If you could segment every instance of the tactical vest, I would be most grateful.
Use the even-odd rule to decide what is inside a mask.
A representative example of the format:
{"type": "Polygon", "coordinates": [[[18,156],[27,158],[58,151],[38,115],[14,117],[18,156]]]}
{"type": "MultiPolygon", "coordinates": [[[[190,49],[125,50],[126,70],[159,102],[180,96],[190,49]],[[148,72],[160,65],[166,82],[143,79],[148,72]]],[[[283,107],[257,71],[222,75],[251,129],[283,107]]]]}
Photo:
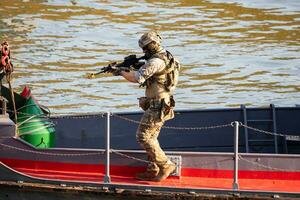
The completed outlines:
{"type": "Polygon", "coordinates": [[[165,65],[165,67],[162,71],[156,72],[153,76],[146,80],[145,84],[146,88],[146,97],[151,98],[165,98],[171,96],[178,82],[178,78],[179,74],[180,66],[179,62],[177,61],[169,51],[165,51],[167,52],[158,53],[153,55],[150,59],[157,58],[158,58],[164,61],[165,65]]]}

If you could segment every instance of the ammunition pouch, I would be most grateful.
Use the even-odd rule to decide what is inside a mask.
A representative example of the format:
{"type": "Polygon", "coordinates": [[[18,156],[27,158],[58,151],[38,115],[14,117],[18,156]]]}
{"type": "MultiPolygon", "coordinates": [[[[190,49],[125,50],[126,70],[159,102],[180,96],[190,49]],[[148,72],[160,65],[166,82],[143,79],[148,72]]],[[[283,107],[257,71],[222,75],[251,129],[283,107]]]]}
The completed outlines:
{"type": "Polygon", "coordinates": [[[174,118],[175,115],[174,114],[173,108],[175,107],[175,101],[173,97],[174,96],[170,96],[170,99],[168,103],[166,103],[165,99],[162,99],[161,108],[160,118],[165,121],[169,120],[174,118]]]}
{"type": "Polygon", "coordinates": [[[148,98],[146,97],[140,97],[139,99],[138,97],[139,103],[139,107],[141,107],[145,112],[150,106],[150,102],[148,98]]]}
{"type": "Polygon", "coordinates": [[[169,101],[163,98],[164,99],[152,99],[145,97],[143,97],[139,98],[139,106],[145,111],[149,109],[153,111],[153,112],[157,112],[159,113],[159,117],[161,121],[166,121],[174,118],[174,113],[173,109],[175,106],[175,102],[173,96],[171,96],[169,100],[169,101]]]}

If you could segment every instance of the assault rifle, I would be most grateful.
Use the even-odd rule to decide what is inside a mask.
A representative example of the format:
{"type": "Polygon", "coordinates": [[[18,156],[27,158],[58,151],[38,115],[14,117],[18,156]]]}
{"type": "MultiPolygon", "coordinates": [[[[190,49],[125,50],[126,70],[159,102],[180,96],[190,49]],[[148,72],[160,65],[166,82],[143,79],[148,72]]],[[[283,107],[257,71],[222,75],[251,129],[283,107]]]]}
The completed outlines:
{"type": "Polygon", "coordinates": [[[117,71],[124,71],[137,70],[145,63],[143,62],[138,62],[141,60],[145,59],[145,56],[139,57],[139,58],[135,55],[130,55],[126,57],[125,57],[123,62],[119,63],[115,62],[110,63],[108,66],[104,67],[102,67],[100,71],[95,73],[90,74],[89,73],[88,78],[93,78],[97,75],[104,73],[113,73],[117,71]]]}

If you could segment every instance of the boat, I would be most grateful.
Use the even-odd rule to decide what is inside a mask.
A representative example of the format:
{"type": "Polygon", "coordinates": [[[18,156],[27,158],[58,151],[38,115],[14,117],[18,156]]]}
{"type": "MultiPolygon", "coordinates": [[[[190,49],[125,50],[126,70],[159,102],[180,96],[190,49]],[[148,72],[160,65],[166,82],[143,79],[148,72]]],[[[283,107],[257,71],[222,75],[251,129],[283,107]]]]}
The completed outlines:
{"type": "MultiPolygon", "coordinates": [[[[176,165],[176,170],[169,178],[161,182],[141,181],[134,179],[136,173],[145,170],[148,163],[146,154],[138,145],[134,135],[143,112],[112,113],[106,112],[64,115],[52,115],[34,99],[30,98],[30,111],[24,109],[24,105],[28,105],[28,97],[15,93],[18,116],[27,116],[26,120],[18,121],[17,126],[13,121],[13,113],[6,114],[4,106],[0,121],[0,187],[4,195],[17,198],[28,199],[32,198],[34,193],[43,194],[45,199],[58,199],[62,197],[66,199],[76,199],[81,191],[92,199],[99,199],[99,195],[107,194],[119,197],[124,197],[133,195],[138,199],[145,197],[169,199],[183,197],[204,197],[211,199],[224,197],[229,198],[276,198],[285,197],[300,198],[300,106],[278,107],[271,105],[267,107],[253,108],[242,105],[238,108],[206,109],[190,110],[176,110],[175,119],[168,121],[162,129],[159,139],[162,147],[170,158],[176,165]],[[29,124],[33,128],[32,133],[26,128],[26,135],[30,135],[36,139],[23,137],[19,130],[21,123],[28,122],[30,118],[37,120],[39,124],[29,124]],[[36,131],[37,127],[44,126],[43,133],[36,131]],[[39,141],[46,143],[41,147],[39,141]]],[[[8,100],[7,111],[12,110],[8,89],[2,86],[2,94],[8,100]]]]}

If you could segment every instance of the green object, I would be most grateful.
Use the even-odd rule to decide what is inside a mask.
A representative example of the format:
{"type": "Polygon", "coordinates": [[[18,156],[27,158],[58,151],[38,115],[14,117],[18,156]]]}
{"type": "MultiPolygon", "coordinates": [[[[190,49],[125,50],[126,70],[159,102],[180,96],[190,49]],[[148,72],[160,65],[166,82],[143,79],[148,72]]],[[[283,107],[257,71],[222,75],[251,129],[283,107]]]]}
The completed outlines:
{"type": "Polygon", "coordinates": [[[50,122],[41,109],[36,103],[32,97],[30,97],[26,102],[24,106],[20,108],[19,108],[17,117],[18,125],[18,133],[20,137],[29,143],[38,148],[47,148],[54,147],[55,135],[54,123],[50,122]]]}

